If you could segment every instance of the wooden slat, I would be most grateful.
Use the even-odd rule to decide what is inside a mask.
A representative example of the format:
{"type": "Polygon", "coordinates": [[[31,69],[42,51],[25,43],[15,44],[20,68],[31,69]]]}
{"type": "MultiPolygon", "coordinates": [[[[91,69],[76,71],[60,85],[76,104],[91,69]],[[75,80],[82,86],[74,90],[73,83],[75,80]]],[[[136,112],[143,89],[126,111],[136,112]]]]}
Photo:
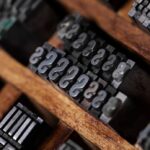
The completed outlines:
{"type": "Polygon", "coordinates": [[[21,92],[14,87],[14,86],[10,84],[6,84],[2,90],[1,92],[0,90],[0,118],[1,120],[4,115],[17,100],[18,98],[21,94],[21,92]]]}
{"type": "MultiPolygon", "coordinates": [[[[12,85],[8,83],[4,86],[4,87],[0,93],[0,119],[2,119],[5,113],[9,111],[9,110],[17,100],[20,95],[21,97],[22,92],[18,90],[12,85]]],[[[59,122],[59,123],[56,129],[55,129],[53,134],[52,137],[47,140],[42,147],[41,150],[45,150],[56,149],[64,142],[65,142],[70,135],[73,131],[73,130],[63,123],[61,122],[59,122]]],[[[39,105],[38,107],[38,111],[40,108],[40,112],[42,112],[46,118],[46,119],[50,124],[50,126],[54,126],[52,124],[53,119],[51,115],[48,113],[46,114],[44,109],[43,111],[39,105]]]]}
{"type": "Polygon", "coordinates": [[[149,45],[150,40],[150,36],[146,33],[140,29],[136,26],[133,25],[133,24],[117,14],[113,11],[107,7],[103,4],[96,0],[58,0],[59,2],[65,6],[68,10],[72,12],[75,11],[79,12],[86,17],[87,17],[95,21],[99,27],[100,27],[105,31],[111,36],[118,41],[128,48],[133,52],[138,54],[139,56],[143,57],[146,61],[150,62],[150,43],[149,45]]]}
{"type": "Polygon", "coordinates": [[[40,149],[41,150],[57,150],[61,144],[63,144],[69,137],[72,133],[73,131],[74,130],[70,128],[65,124],[61,122],[59,122],[51,137],[48,138],[45,142],[40,149]]]}
{"type": "MultiPolygon", "coordinates": [[[[2,119],[6,112],[10,111],[9,110],[17,100],[20,95],[21,97],[22,92],[19,90],[18,90],[12,85],[8,83],[4,86],[4,87],[0,93],[0,119],[2,119]]],[[[66,141],[69,136],[70,136],[73,131],[74,130],[68,127],[68,126],[61,122],[60,121],[57,127],[54,131],[53,135],[50,136],[52,137],[48,139],[41,148],[41,150],[45,150],[56,149],[64,142],[66,141]]],[[[46,119],[50,125],[51,126],[53,126],[52,122],[53,120],[52,116],[47,112],[47,113],[44,112],[46,111],[39,106],[38,106],[38,110],[46,117],[46,119]]],[[[35,103],[36,107],[37,107],[37,106],[35,103]]]]}
{"type": "Polygon", "coordinates": [[[50,39],[49,37],[48,43],[57,48],[58,48],[62,49],[63,47],[63,41],[60,40],[57,36],[57,34],[54,34],[50,39]]]}
{"type": "Polygon", "coordinates": [[[133,1],[131,0],[127,0],[127,1],[123,6],[121,9],[119,9],[118,13],[117,11],[118,15],[120,15],[121,16],[129,22],[133,23],[132,22],[132,20],[128,15],[128,13],[132,6],[133,1]]]}
{"type": "Polygon", "coordinates": [[[72,101],[65,94],[57,88],[57,89],[51,84],[43,80],[23,66],[15,61],[14,59],[9,56],[6,52],[1,49],[0,52],[0,61],[1,59],[0,68],[0,76],[5,80],[11,83],[21,90],[35,101],[44,108],[49,111],[56,115],[59,119],[65,123],[87,139],[98,147],[104,150],[109,150],[107,149],[116,150],[131,150],[135,149],[135,148],[119,136],[112,130],[99,121],[94,118],[86,112],[79,107],[72,101]]]}
{"type": "MultiPolygon", "coordinates": [[[[18,98],[22,93],[21,91],[16,89],[15,86],[12,85],[8,83],[6,83],[6,85],[0,93],[0,120],[4,115],[12,106],[17,100],[18,98]]],[[[61,144],[67,140],[67,139],[73,131],[73,129],[71,129],[66,125],[65,124],[60,122],[58,125],[51,138],[46,141],[42,147],[42,149],[41,150],[57,149],[59,144],[61,144]]],[[[35,102],[34,105],[40,112],[43,117],[50,126],[54,126],[55,124],[56,119],[49,113],[51,112],[49,112],[44,109],[39,105],[35,102]]],[[[60,48],[63,46],[62,41],[59,40],[56,35],[53,35],[49,40],[48,42],[54,46],[58,48],[60,48]]]]}
{"type": "MultiPolygon", "coordinates": [[[[5,86],[0,93],[0,120],[3,116],[10,108],[17,100],[18,97],[21,96],[22,92],[17,89],[12,85],[8,83],[7,82],[5,86]]],[[[57,38],[57,35],[55,34],[47,41],[55,47],[59,48],[63,47],[63,44],[61,40],[57,38]]],[[[49,114],[43,110],[42,111],[42,107],[41,109],[39,105],[38,109],[40,109],[45,115],[46,113],[49,114]]],[[[47,120],[49,120],[48,118],[47,120]]]]}

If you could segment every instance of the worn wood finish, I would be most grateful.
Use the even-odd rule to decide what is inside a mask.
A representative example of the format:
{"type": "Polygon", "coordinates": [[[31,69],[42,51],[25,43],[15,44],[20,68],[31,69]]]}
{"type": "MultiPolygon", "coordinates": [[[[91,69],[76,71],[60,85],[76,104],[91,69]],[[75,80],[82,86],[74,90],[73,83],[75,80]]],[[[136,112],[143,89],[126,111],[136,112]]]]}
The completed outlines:
{"type": "MultiPolygon", "coordinates": [[[[12,84],[7,83],[0,93],[0,119],[2,118],[7,111],[9,111],[9,110],[17,100],[19,96],[21,96],[22,93],[21,90],[16,89],[12,84]]],[[[67,140],[67,139],[73,131],[74,130],[68,127],[68,126],[61,122],[60,121],[56,129],[54,129],[54,132],[50,139],[50,136],[49,139],[45,141],[44,145],[42,145],[41,150],[57,149],[58,147],[58,145],[60,145],[67,140]]],[[[56,124],[57,120],[50,112],[46,110],[42,107],[35,102],[37,101],[31,101],[41,114],[45,121],[52,127],[54,127],[56,124]]],[[[57,37],[55,33],[49,40],[48,42],[54,46],[54,47],[61,48],[63,45],[62,41],[60,41],[57,37]]]]}
{"type": "Polygon", "coordinates": [[[128,15],[128,13],[132,6],[133,0],[127,0],[129,1],[125,3],[122,8],[118,10],[117,14],[124,18],[125,20],[126,18],[126,21],[133,23],[133,21],[128,15]]]}
{"type": "Polygon", "coordinates": [[[2,119],[5,114],[17,100],[18,98],[21,94],[21,92],[12,85],[10,84],[6,84],[0,92],[0,119],[2,119]]]}
{"type": "Polygon", "coordinates": [[[58,48],[62,49],[63,47],[63,41],[60,40],[57,36],[57,34],[54,34],[50,39],[49,37],[48,43],[57,48],[58,48]]]}
{"type": "Polygon", "coordinates": [[[63,144],[69,137],[72,133],[73,131],[74,130],[68,127],[70,126],[68,126],[62,122],[59,122],[57,126],[52,134],[52,136],[47,139],[40,149],[41,150],[57,150],[61,144],[63,144]]]}
{"type": "MultiPolygon", "coordinates": [[[[6,83],[5,87],[0,92],[0,120],[3,116],[10,108],[17,100],[20,95],[21,97],[22,92],[14,87],[16,86],[11,85],[13,84],[6,83]]],[[[61,40],[57,38],[57,35],[55,34],[47,41],[55,47],[59,48],[63,47],[63,44],[61,40]]],[[[36,106],[39,111],[40,109],[40,112],[42,112],[44,118],[46,118],[47,122],[52,124],[51,120],[52,120],[53,117],[48,113],[50,112],[48,112],[35,103],[34,105],[36,106]]]]}
{"type": "MultiPolygon", "coordinates": [[[[9,110],[17,100],[20,95],[21,97],[22,92],[14,87],[14,86],[8,83],[4,86],[4,87],[0,93],[0,119],[2,119],[6,112],[10,111],[9,110]]],[[[41,148],[40,150],[44,150],[57,149],[58,147],[58,145],[60,145],[67,140],[67,139],[73,131],[73,129],[71,129],[66,125],[63,123],[59,122],[59,123],[56,129],[55,129],[53,134],[51,138],[49,136],[49,138],[44,144],[41,148]]],[[[34,104],[36,107],[40,112],[44,118],[50,126],[54,126],[54,124],[55,120],[50,113],[41,107],[41,106],[34,103],[34,104]]]]}
{"type": "Polygon", "coordinates": [[[79,133],[87,139],[98,147],[104,150],[109,150],[107,149],[116,150],[130,150],[135,149],[135,148],[123,139],[116,133],[111,129],[109,128],[86,112],[79,107],[72,101],[61,90],[54,88],[54,85],[48,83],[37,76],[17,62],[1,49],[0,52],[0,61],[1,59],[0,67],[1,73],[0,71],[0,76],[6,81],[11,83],[21,90],[35,101],[40,105],[54,114],[62,121],[79,133]]]}
{"type": "MultiPolygon", "coordinates": [[[[60,118],[60,122],[57,127],[52,136],[45,141],[40,150],[47,149],[54,149],[68,138],[74,129],[86,139],[94,144],[98,147],[103,150],[131,150],[136,148],[128,143],[123,139],[119,136],[112,130],[99,121],[98,121],[72,102],[65,94],[56,87],[57,89],[54,88],[54,85],[47,83],[32,73],[27,69],[19,64],[10,57],[2,50],[0,50],[0,61],[1,59],[0,68],[1,69],[0,76],[8,82],[5,86],[0,93],[0,120],[3,116],[16,101],[21,94],[23,92],[31,98],[31,102],[35,105],[49,124],[50,124],[49,115],[51,111],[54,114],[59,118],[60,118]]],[[[122,8],[116,13],[112,11],[96,0],[57,0],[60,2],[71,12],[76,10],[86,17],[95,21],[100,27],[117,40],[130,49],[135,52],[142,56],[145,60],[150,61],[150,53],[149,51],[150,47],[149,43],[150,39],[146,33],[134,26],[132,22],[127,15],[131,2],[131,0],[122,8]]],[[[55,34],[48,42],[54,46],[59,48],[63,47],[62,41],[59,40],[55,34]]],[[[97,148],[92,145],[92,149],[97,148]]]]}
{"type": "Polygon", "coordinates": [[[149,45],[150,40],[150,36],[146,33],[136,26],[135,26],[130,22],[125,19],[107,7],[103,4],[96,0],[57,0],[65,7],[72,12],[74,11],[78,11],[79,12],[86,17],[87,17],[95,21],[99,27],[100,27],[105,31],[111,36],[115,39],[120,42],[126,47],[133,52],[144,58],[147,62],[150,62],[150,43],[149,45]]]}

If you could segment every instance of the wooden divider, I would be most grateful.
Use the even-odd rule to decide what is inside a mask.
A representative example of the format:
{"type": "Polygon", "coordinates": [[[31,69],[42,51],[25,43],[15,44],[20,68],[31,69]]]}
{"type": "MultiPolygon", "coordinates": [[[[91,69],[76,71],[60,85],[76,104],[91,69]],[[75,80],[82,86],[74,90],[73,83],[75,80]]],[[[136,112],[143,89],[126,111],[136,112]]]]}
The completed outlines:
{"type": "Polygon", "coordinates": [[[107,149],[116,150],[125,150],[130,149],[128,150],[136,149],[111,129],[106,126],[98,120],[97,120],[89,114],[83,110],[72,101],[68,97],[68,96],[59,89],[53,85],[43,80],[26,68],[20,64],[8,55],[4,50],[0,49],[0,61],[1,59],[0,67],[1,73],[0,71],[0,76],[5,80],[10,83],[11,83],[28,96],[32,98],[37,103],[47,110],[51,112],[55,115],[62,121],[72,128],[98,147],[104,150],[109,150],[107,149]]]}
{"type": "MultiPolygon", "coordinates": [[[[20,95],[21,97],[22,91],[23,90],[18,90],[15,86],[9,83],[6,83],[6,84],[0,92],[0,119],[4,118],[3,117],[15,103],[17,100],[20,95]]],[[[72,134],[73,130],[66,125],[60,121],[56,129],[54,129],[53,135],[50,135],[41,147],[40,149],[42,150],[57,149],[58,147],[59,146],[64,143],[71,134],[72,134]]],[[[33,103],[35,106],[42,114],[44,118],[45,120],[46,118],[47,123],[53,126],[53,122],[55,122],[55,120],[52,115],[47,111],[42,108],[41,106],[36,103],[33,102],[33,103]],[[52,123],[53,118],[54,120],[52,123]]],[[[54,34],[49,40],[48,42],[54,46],[60,48],[63,46],[62,42],[58,39],[56,35],[54,34]]]]}
{"type": "MultiPolygon", "coordinates": [[[[6,83],[6,84],[0,92],[0,120],[3,116],[10,108],[17,100],[20,95],[21,97],[22,92],[16,88],[16,87],[9,83],[6,83]]],[[[63,46],[62,41],[58,39],[56,34],[55,34],[47,41],[55,47],[60,48],[63,46]]]]}
{"type": "Polygon", "coordinates": [[[6,84],[0,92],[0,119],[2,119],[4,115],[11,107],[16,101],[17,99],[21,94],[21,92],[14,87],[14,86],[10,84],[6,84]]]}
{"type": "MultiPolygon", "coordinates": [[[[24,93],[31,98],[31,102],[37,106],[39,106],[41,111],[45,117],[49,117],[43,110],[46,112],[51,112],[58,117],[60,121],[57,127],[54,131],[52,136],[46,140],[40,148],[42,150],[55,149],[66,140],[75,129],[78,133],[82,136],[94,144],[99,148],[103,150],[133,150],[137,149],[122,138],[114,131],[108,127],[98,120],[97,120],[74,103],[69,97],[54,85],[46,82],[41,79],[26,68],[20,64],[12,58],[2,49],[0,49],[0,61],[1,59],[0,68],[0,75],[4,80],[8,82],[0,92],[0,120],[3,116],[16,101],[19,96],[24,93]]],[[[132,22],[127,16],[127,12],[131,3],[127,3],[123,8],[116,13],[111,10],[97,0],[57,0],[71,12],[77,11],[86,17],[96,22],[99,27],[100,27],[115,39],[122,43],[125,46],[142,57],[147,61],[150,62],[150,43],[149,45],[150,38],[147,34],[135,26],[132,22]]],[[[63,47],[62,42],[55,36],[48,41],[54,46],[57,47],[63,47]]]]}
{"type": "Polygon", "coordinates": [[[132,5],[133,1],[131,0],[126,0],[129,1],[125,3],[122,8],[118,10],[117,14],[125,19],[126,19],[126,21],[130,22],[132,25],[133,21],[128,15],[128,13],[132,7],[132,5]]]}
{"type": "Polygon", "coordinates": [[[111,36],[122,44],[130,50],[135,53],[144,58],[144,60],[145,60],[150,63],[150,46],[149,41],[150,43],[150,37],[147,33],[140,29],[136,26],[132,24],[132,22],[126,20],[124,17],[120,16],[112,10],[105,6],[104,4],[97,0],[58,0],[63,6],[71,12],[79,12],[86,17],[87,17],[96,22],[99,27],[101,28],[111,36]]]}

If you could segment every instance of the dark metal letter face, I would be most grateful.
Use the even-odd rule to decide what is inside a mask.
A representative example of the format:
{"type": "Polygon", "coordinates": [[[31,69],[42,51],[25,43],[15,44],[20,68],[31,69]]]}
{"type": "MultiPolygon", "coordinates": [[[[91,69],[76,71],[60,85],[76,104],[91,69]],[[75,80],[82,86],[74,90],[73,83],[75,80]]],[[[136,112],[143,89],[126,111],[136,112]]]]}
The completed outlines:
{"type": "MultiPolygon", "coordinates": [[[[42,130],[44,128],[39,125],[43,125],[44,120],[38,116],[33,112],[27,108],[27,107],[20,103],[17,103],[7,114],[0,122],[0,149],[7,150],[12,150],[27,149],[27,147],[25,146],[32,146],[27,144],[31,138],[34,138],[35,136],[35,131],[38,132],[39,132],[39,126],[41,129],[42,130]],[[2,148],[1,146],[2,143],[2,148]],[[37,128],[38,130],[36,130],[37,128]]],[[[31,147],[28,148],[31,149],[29,148],[33,149],[31,147]]]]}
{"type": "Polygon", "coordinates": [[[58,54],[56,52],[52,51],[51,51],[46,55],[46,59],[39,64],[38,69],[38,73],[42,75],[46,73],[52,66],[56,60],[58,56],[58,54]]]}
{"type": "Polygon", "coordinates": [[[98,50],[97,54],[93,56],[93,58],[91,60],[91,69],[92,69],[94,73],[98,74],[100,72],[101,68],[102,65],[108,55],[108,54],[105,49],[102,49],[98,50]]]}
{"type": "Polygon", "coordinates": [[[92,100],[93,96],[95,96],[97,91],[99,88],[99,83],[95,81],[94,81],[90,83],[89,87],[85,90],[84,94],[84,98],[88,100],[92,100]]]}
{"type": "Polygon", "coordinates": [[[73,40],[79,32],[80,28],[80,25],[78,24],[73,24],[71,28],[71,29],[68,30],[65,36],[66,39],[69,40],[73,40]]]}
{"type": "Polygon", "coordinates": [[[86,43],[88,39],[88,35],[86,33],[82,33],[77,37],[79,38],[72,43],[72,48],[76,50],[81,50],[81,48],[83,48],[86,43]]]}
{"type": "Polygon", "coordinates": [[[78,75],[80,70],[79,69],[77,66],[71,66],[67,71],[67,73],[60,79],[59,83],[59,87],[63,89],[65,89],[69,88],[72,83],[72,81],[76,79],[77,75],[78,75]]]}
{"type": "Polygon", "coordinates": [[[63,21],[63,23],[62,21],[60,25],[59,23],[58,30],[58,35],[60,39],[64,39],[64,38],[66,34],[66,33],[72,24],[74,20],[74,19],[69,16],[70,17],[66,17],[63,21]]]}
{"type": "Polygon", "coordinates": [[[125,74],[130,68],[130,67],[127,63],[123,62],[121,62],[118,66],[116,70],[114,71],[112,75],[115,80],[117,81],[121,81],[123,78],[125,74]]]}
{"type": "Polygon", "coordinates": [[[51,68],[53,69],[49,72],[48,76],[49,80],[51,80],[55,82],[59,80],[58,79],[62,76],[66,69],[69,65],[70,64],[69,60],[65,58],[61,58],[58,62],[56,66],[57,67],[51,68]]]}
{"type": "Polygon", "coordinates": [[[150,32],[150,10],[149,12],[150,8],[149,10],[150,6],[150,1],[148,0],[135,0],[133,3],[132,8],[129,12],[128,14],[131,18],[135,20],[135,21],[139,26],[143,28],[149,32],[150,32]]]}
{"type": "Polygon", "coordinates": [[[102,75],[105,80],[109,81],[112,77],[112,73],[115,68],[115,67],[117,64],[118,63],[118,59],[116,55],[113,54],[109,56],[107,60],[102,66],[102,71],[103,71],[102,75]]]}
{"type": "Polygon", "coordinates": [[[79,145],[70,139],[69,140],[59,147],[58,150],[83,150],[82,146],[81,148],[80,146],[81,145],[79,145]]]}
{"type": "Polygon", "coordinates": [[[107,92],[103,90],[101,90],[98,94],[93,100],[92,103],[92,107],[95,109],[100,109],[105,102],[107,97],[107,92]]]}
{"type": "Polygon", "coordinates": [[[29,60],[29,63],[32,65],[38,65],[38,64],[42,58],[42,56],[43,56],[45,52],[43,48],[42,47],[38,47],[35,51],[31,56],[29,60]]]}
{"type": "Polygon", "coordinates": [[[84,57],[88,57],[94,52],[97,45],[96,41],[95,40],[91,40],[88,44],[86,48],[83,50],[82,55],[84,57]]]}
{"type": "Polygon", "coordinates": [[[102,110],[103,114],[108,117],[113,117],[115,114],[120,108],[122,103],[120,99],[119,101],[119,99],[115,97],[111,97],[108,101],[104,106],[102,110]]]}
{"type": "Polygon", "coordinates": [[[45,42],[42,47],[48,52],[49,52],[55,47],[52,46],[47,42],[45,42]]]}
{"type": "Polygon", "coordinates": [[[99,67],[100,67],[100,66],[105,58],[106,58],[106,50],[104,49],[100,49],[97,53],[92,59],[91,62],[92,66],[99,67]]]}
{"type": "Polygon", "coordinates": [[[105,63],[103,64],[102,69],[105,73],[106,72],[112,70],[113,66],[114,68],[115,63],[117,60],[117,56],[113,54],[111,55],[110,55],[105,63]]]}
{"type": "Polygon", "coordinates": [[[138,137],[137,141],[137,145],[140,146],[141,149],[145,150],[149,150],[150,148],[150,122],[145,128],[145,129],[141,131],[138,137]]]}
{"type": "Polygon", "coordinates": [[[90,79],[86,74],[83,74],[80,76],[79,77],[74,85],[70,88],[69,93],[70,96],[74,98],[79,98],[77,97],[81,94],[88,83],[90,79]]]}

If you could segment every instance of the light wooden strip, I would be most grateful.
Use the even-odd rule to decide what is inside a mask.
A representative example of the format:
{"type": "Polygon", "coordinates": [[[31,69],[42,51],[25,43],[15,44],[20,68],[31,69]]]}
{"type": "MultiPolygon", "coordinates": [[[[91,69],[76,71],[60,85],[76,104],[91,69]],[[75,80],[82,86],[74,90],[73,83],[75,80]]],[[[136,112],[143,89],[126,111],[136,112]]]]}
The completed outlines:
{"type": "MultiPolygon", "coordinates": [[[[15,86],[14,86],[9,83],[6,84],[6,85],[0,93],[0,120],[4,115],[11,107],[17,100],[18,98],[22,93],[21,91],[16,89],[15,86]]],[[[44,149],[42,146],[42,150],[45,149],[54,149],[58,147],[58,143],[62,144],[66,139],[67,141],[68,136],[74,131],[71,129],[63,123],[60,122],[57,127],[51,138],[44,144],[44,149]],[[58,135],[56,134],[59,133],[58,135]]],[[[56,118],[49,112],[44,109],[39,105],[35,102],[34,101],[34,106],[38,109],[43,117],[50,126],[54,126],[56,123],[56,118]]],[[[63,46],[62,41],[59,40],[56,35],[54,35],[47,41],[55,47],[61,48],[63,46]]]]}
{"type": "Polygon", "coordinates": [[[57,34],[54,34],[50,39],[49,37],[48,43],[57,48],[58,48],[62,49],[63,47],[63,41],[60,40],[57,36],[57,34]]]}
{"type": "Polygon", "coordinates": [[[9,111],[10,107],[16,102],[18,98],[21,94],[21,92],[14,87],[14,86],[10,84],[6,84],[2,90],[1,92],[0,90],[0,119],[2,119],[2,118],[7,111],[9,111]]]}
{"type": "Polygon", "coordinates": [[[128,16],[129,9],[130,10],[132,7],[133,0],[127,0],[127,1],[123,6],[121,9],[119,9],[118,13],[117,11],[118,15],[119,15],[125,19],[127,19],[125,20],[132,23],[133,20],[128,16]]]}
{"type": "Polygon", "coordinates": [[[135,148],[119,136],[113,130],[109,128],[99,121],[94,118],[89,114],[83,110],[79,107],[72,101],[60,90],[55,88],[52,84],[48,83],[37,76],[17,62],[12,58],[4,51],[1,48],[0,53],[0,61],[1,59],[0,68],[0,76],[5,80],[11,83],[21,90],[30,97],[34,99],[37,103],[47,110],[48,110],[57,116],[58,118],[76,131],[98,147],[104,150],[109,150],[107,149],[116,150],[131,150],[135,149],[135,148]]]}
{"type": "Polygon", "coordinates": [[[90,19],[95,21],[99,27],[100,27],[105,31],[111,36],[115,39],[120,42],[130,50],[135,53],[142,57],[147,61],[150,62],[150,46],[149,42],[150,40],[150,36],[142,30],[135,26],[133,24],[122,17],[120,16],[116,13],[97,0],[57,0],[66,7],[69,11],[74,12],[74,11],[79,12],[86,17],[90,18],[90,19]]]}
{"type": "MultiPolygon", "coordinates": [[[[10,108],[17,100],[17,98],[23,93],[17,89],[12,85],[10,83],[6,83],[5,87],[4,87],[0,93],[0,120],[3,116],[10,108]]],[[[59,48],[63,47],[63,45],[62,41],[58,39],[56,34],[55,34],[48,40],[50,41],[47,41],[55,47],[59,48]]],[[[43,108],[40,108],[44,114],[46,114],[44,110],[41,109],[43,108]]],[[[53,120],[51,119],[46,119],[49,120],[53,120]]],[[[39,107],[38,108],[39,110],[39,107]]]]}

